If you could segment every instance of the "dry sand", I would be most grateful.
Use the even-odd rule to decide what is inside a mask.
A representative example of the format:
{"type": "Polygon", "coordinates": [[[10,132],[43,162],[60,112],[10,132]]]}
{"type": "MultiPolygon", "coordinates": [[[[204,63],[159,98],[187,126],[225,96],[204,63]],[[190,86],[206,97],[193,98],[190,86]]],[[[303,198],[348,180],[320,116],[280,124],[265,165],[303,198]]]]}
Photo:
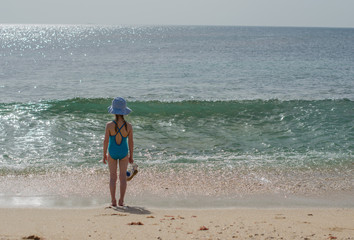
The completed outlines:
{"type": "Polygon", "coordinates": [[[0,209],[0,239],[127,239],[354,239],[354,209],[340,209],[326,208],[318,209],[310,208],[258,209],[244,208],[222,209],[146,209],[138,207],[116,208],[102,208],[91,209],[47,209],[29,208],[25,209],[13,208],[0,209]]]}

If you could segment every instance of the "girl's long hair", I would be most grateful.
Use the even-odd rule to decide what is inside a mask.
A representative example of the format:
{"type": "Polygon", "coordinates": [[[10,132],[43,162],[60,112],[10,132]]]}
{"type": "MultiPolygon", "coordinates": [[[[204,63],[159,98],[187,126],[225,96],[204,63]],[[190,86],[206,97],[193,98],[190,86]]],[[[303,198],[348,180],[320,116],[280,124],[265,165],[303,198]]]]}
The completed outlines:
{"type": "Polygon", "coordinates": [[[118,129],[118,122],[119,116],[121,116],[124,122],[126,131],[127,131],[127,124],[124,118],[124,115],[121,115],[115,114],[115,120],[117,124],[115,126],[115,130],[117,133],[118,129]]]}

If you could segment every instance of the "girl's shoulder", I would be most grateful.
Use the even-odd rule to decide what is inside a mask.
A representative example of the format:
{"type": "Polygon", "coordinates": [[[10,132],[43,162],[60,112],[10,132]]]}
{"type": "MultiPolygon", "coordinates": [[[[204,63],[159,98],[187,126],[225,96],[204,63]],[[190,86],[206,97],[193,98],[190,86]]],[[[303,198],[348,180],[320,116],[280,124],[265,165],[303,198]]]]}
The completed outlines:
{"type": "Polygon", "coordinates": [[[115,123],[112,121],[106,123],[106,128],[110,128],[115,126],[115,123]]]}
{"type": "Polygon", "coordinates": [[[110,121],[106,123],[107,127],[109,125],[113,125],[116,124],[112,121],[110,121]]]}
{"type": "Polygon", "coordinates": [[[128,122],[126,122],[128,130],[131,129],[132,129],[132,124],[131,124],[128,122]]]}

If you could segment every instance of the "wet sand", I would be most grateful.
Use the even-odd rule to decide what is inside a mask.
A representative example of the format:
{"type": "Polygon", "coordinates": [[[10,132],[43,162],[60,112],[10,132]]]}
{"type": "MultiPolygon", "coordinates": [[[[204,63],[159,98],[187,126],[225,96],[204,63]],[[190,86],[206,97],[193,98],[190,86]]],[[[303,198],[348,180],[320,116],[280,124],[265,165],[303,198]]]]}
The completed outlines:
{"type": "MultiPolygon", "coordinates": [[[[312,171],[288,169],[288,171],[283,172],[279,169],[250,169],[216,170],[204,168],[196,169],[192,168],[182,169],[167,168],[162,170],[154,167],[146,167],[128,184],[126,196],[126,204],[157,208],[187,208],[254,207],[311,207],[354,208],[353,170],[349,168],[340,174],[334,169],[323,169],[315,173],[312,171]]],[[[107,203],[110,199],[109,186],[109,174],[107,169],[102,170],[82,169],[74,169],[62,172],[49,172],[37,174],[0,176],[0,208],[23,207],[67,207],[71,208],[94,207],[107,203]]]]}
{"type": "Polygon", "coordinates": [[[6,208],[0,209],[0,239],[354,239],[354,209],[316,208],[292,208],[264,209],[248,208],[216,209],[151,209],[131,206],[124,208],[108,208],[102,207],[98,208],[82,209],[6,208]]]}

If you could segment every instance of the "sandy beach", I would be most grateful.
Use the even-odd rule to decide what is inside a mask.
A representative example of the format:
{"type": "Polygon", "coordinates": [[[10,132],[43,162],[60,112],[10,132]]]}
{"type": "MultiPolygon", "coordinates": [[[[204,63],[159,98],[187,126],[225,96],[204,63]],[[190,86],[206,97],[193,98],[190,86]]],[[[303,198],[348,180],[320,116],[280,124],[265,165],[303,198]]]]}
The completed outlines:
{"type": "Polygon", "coordinates": [[[0,210],[0,239],[127,239],[354,239],[354,209],[314,208],[294,208],[264,209],[248,208],[218,209],[148,209],[132,206],[123,208],[110,208],[70,209],[8,208],[0,210]]]}

